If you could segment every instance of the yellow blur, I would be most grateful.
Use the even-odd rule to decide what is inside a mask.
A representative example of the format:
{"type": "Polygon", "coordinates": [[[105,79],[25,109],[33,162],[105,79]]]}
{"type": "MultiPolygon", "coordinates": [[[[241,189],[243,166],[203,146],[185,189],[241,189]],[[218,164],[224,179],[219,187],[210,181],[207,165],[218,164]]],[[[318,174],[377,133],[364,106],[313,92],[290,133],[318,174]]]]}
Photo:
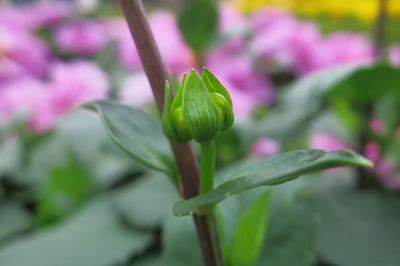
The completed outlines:
{"type": "MultiPolygon", "coordinates": [[[[376,17],[379,0],[233,0],[240,9],[244,12],[249,13],[261,8],[270,7],[289,9],[301,15],[310,16],[318,16],[320,15],[334,17],[353,17],[365,21],[373,21],[376,17]]],[[[388,0],[388,10],[389,16],[400,18],[400,0],[388,0]]]]}

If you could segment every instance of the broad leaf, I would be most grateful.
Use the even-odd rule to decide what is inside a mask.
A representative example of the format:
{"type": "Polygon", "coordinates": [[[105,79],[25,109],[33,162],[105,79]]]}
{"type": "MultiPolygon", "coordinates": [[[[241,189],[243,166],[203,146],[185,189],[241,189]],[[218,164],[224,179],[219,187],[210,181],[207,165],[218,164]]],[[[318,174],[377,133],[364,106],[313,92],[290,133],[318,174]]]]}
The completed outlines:
{"type": "MultiPolygon", "coordinates": [[[[250,125],[253,130],[249,133],[255,136],[266,135],[271,137],[282,138],[289,138],[297,135],[305,129],[322,110],[328,108],[327,100],[332,100],[335,109],[339,108],[339,112],[344,113],[348,116],[349,112],[354,111],[354,105],[372,102],[386,95],[390,95],[400,100],[400,69],[385,65],[376,65],[359,67],[352,65],[345,65],[313,73],[295,82],[289,86],[280,101],[278,109],[272,111],[266,120],[250,125]],[[338,106],[338,102],[347,104],[338,106]]],[[[352,113],[351,117],[346,119],[356,119],[352,113]]],[[[248,126],[244,126],[244,130],[247,130],[248,126]]]]}
{"type": "Polygon", "coordinates": [[[133,226],[144,228],[151,228],[151,229],[159,227],[167,217],[171,215],[170,209],[173,204],[178,198],[178,194],[175,188],[167,179],[163,178],[157,173],[152,173],[145,176],[136,181],[131,185],[125,187],[115,195],[115,199],[118,209],[128,222],[133,226]]]}
{"type": "Polygon", "coordinates": [[[353,72],[347,77],[336,84],[327,91],[329,97],[340,97],[354,103],[361,104],[375,102],[380,98],[386,95],[391,95],[400,100],[400,69],[385,65],[376,65],[374,66],[364,67],[353,72]]]}
{"type": "MultiPolygon", "coordinates": [[[[314,253],[316,230],[318,222],[318,217],[315,210],[315,199],[308,183],[309,179],[298,179],[295,181],[273,188],[272,196],[270,200],[268,228],[266,235],[266,239],[262,253],[255,266],[283,266],[310,266],[315,265],[316,257],[314,253]]],[[[314,181],[310,179],[310,182],[314,181]]]]}
{"type": "Polygon", "coordinates": [[[133,263],[129,266],[188,266],[186,265],[195,266],[203,266],[203,261],[200,253],[200,249],[195,227],[193,221],[190,217],[178,218],[171,216],[164,222],[162,241],[163,250],[160,256],[156,257],[148,258],[145,260],[133,263]]]}
{"type": "Polygon", "coordinates": [[[0,250],[0,265],[14,266],[29,265],[52,266],[102,266],[115,265],[125,262],[134,255],[143,252],[147,246],[151,243],[151,235],[147,233],[135,230],[125,227],[115,214],[113,207],[107,199],[102,198],[92,202],[69,220],[63,223],[45,230],[19,239],[0,250]]]}
{"type": "Polygon", "coordinates": [[[33,225],[33,220],[31,216],[28,211],[27,211],[19,204],[15,202],[9,202],[3,201],[0,207],[0,245],[6,239],[13,236],[15,234],[19,233],[32,227],[33,225]]]}
{"type": "Polygon", "coordinates": [[[40,192],[40,188],[44,186],[48,179],[53,169],[66,165],[72,155],[85,170],[90,177],[96,188],[104,189],[117,182],[128,173],[143,172],[144,166],[134,161],[125,153],[119,149],[107,134],[100,120],[95,118],[93,113],[88,112],[85,110],[77,110],[63,117],[59,122],[52,135],[47,139],[38,145],[28,154],[29,158],[27,168],[22,170],[25,172],[19,176],[14,176],[13,179],[18,178],[18,182],[24,184],[36,192],[40,192]]]}
{"type": "Polygon", "coordinates": [[[245,134],[251,134],[250,137],[265,136],[265,135],[276,138],[292,138],[305,130],[311,122],[320,112],[326,106],[323,100],[327,89],[332,88],[335,84],[348,76],[357,69],[355,66],[349,65],[334,68],[313,73],[289,85],[279,102],[277,109],[273,109],[266,119],[262,121],[257,121],[248,125],[244,125],[243,130],[245,134]],[[252,128],[251,132],[247,132],[249,127],[252,128]]]}
{"type": "Polygon", "coordinates": [[[377,192],[371,191],[358,192],[351,187],[344,188],[340,187],[326,186],[319,191],[318,206],[320,221],[318,230],[319,234],[317,238],[317,252],[320,257],[330,265],[353,266],[387,266],[398,265],[400,260],[400,254],[399,250],[400,244],[400,203],[397,198],[377,192]]]}
{"type": "Polygon", "coordinates": [[[235,177],[211,191],[190,199],[174,203],[173,211],[176,216],[188,215],[200,208],[213,205],[231,196],[244,191],[261,186],[269,186],[281,184],[297,178],[302,175],[313,172],[340,166],[372,166],[372,163],[363,157],[348,150],[333,151],[311,150],[302,150],[292,152],[284,153],[256,163],[252,166],[239,171],[235,177]]]}
{"type": "Polygon", "coordinates": [[[92,186],[90,178],[75,159],[70,159],[70,162],[64,165],[53,168],[49,173],[49,177],[40,194],[37,221],[40,224],[44,224],[53,222],[61,218],[78,207],[88,196],[92,186]]]}
{"type": "Polygon", "coordinates": [[[183,8],[178,16],[178,22],[180,30],[185,40],[190,47],[201,55],[207,47],[211,44],[216,35],[218,27],[218,10],[216,0],[188,0],[183,2],[183,8]]]}
{"type": "Polygon", "coordinates": [[[238,224],[232,241],[228,249],[227,256],[227,261],[230,266],[244,266],[253,265],[261,251],[263,244],[267,226],[268,212],[268,204],[271,194],[270,190],[263,193],[250,207],[242,216],[238,224]]]}
{"type": "Polygon", "coordinates": [[[161,123],[150,115],[140,110],[116,103],[104,101],[98,101],[84,105],[86,107],[95,110],[99,115],[108,133],[115,143],[135,159],[150,168],[156,170],[164,172],[170,175],[174,175],[175,171],[175,166],[173,162],[170,146],[161,129],[161,123]]]}

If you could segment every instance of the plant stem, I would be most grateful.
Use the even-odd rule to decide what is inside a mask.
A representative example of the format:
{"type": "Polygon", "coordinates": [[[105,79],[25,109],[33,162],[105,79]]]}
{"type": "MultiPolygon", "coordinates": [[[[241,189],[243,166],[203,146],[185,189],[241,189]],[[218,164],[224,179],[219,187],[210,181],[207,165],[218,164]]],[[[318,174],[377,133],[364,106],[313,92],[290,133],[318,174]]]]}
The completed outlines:
{"type": "Polygon", "coordinates": [[[201,144],[201,155],[200,178],[200,194],[213,190],[214,180],[215,165],[216,157],[215,146],[215,142],[216,141],[213,140],[202,143],[201,144]]]}
{"type": "MultiPolygon", "coordinates": [[[[166,69],[162,61],[143,8],[142,4],[140,0],[120,0],[120,3],[137,49],[145,72],[151,86],[154,97],[160,112],[162,112],[164,101],[164,89],[165,80],[169,78],[166,69]]],[[[172,148],[181,179],[181,193],[185,199],[197,196],[199,189],[199,172],[198,165],[191,148],[188,144],[183,144],[171,143],[172,148]]],[[[213,244],[220,243],[214,240],[219,238],[215,220],[203,214],[193,214],[204,263],[207,266],[221,266],[222,259],[220,248],[215,248],[213,244]]]]}
{"type": "MultiPolygon", "coordinates": [[[[215,140],[211,140],[201,144],[201,155],[200,178],[200,194],[208,192],[212,190],[214,186],[215,166],[216,161],[216,157],[215,140]]],[[[210,237],[210,242],[212,243],[212,247],[215,257],[214,261],[215,265],[221,266],[224,265],[222,254],[220,247],[220,243],[218,235],[217,225],[214,208],[213,206],[212,208],[205,210],[204,215],[203,213],[204,220],[203,222],[207,224],[207,228],[210,229],[207,235],[210,237]]]]}
{"type": "MultiPolygon", "coordinates": [[[[145,72],[148,79],[157,105],[160,112],[162,112],[164,103],[164,90],[165,82],[168,78],[167,70],[162,61],[158,48],[156,44],[146,17],[142,4],[140,0],[121,0],[120,2],[132,36],[134,41],[145,72]]],[[[171,143],[181,178],[182,192],[184,198],[190,198],[198,195],[199,185],[199,172],[197,162],[193,154],[191,147],[187,144],[183,144],[171,143]]]]}

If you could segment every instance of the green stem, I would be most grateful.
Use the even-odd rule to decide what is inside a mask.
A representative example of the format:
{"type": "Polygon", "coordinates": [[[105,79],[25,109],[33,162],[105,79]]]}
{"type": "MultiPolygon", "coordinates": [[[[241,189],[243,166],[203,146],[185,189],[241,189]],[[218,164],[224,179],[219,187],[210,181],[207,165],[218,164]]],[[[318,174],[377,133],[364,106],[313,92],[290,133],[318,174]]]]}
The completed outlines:
{"type": "Polygon", "coordinates": [[[215,142],[216,141],[212,140],[202,143],[201,144],[201,150],[200,183],[200,194],[202,194],[212,190],[213,188],[214,183],[215,163],[216,159],[215,142]]]}
{"type": "MultiPolygon", "coordinates": [[[[216,161],[216,155],[215,142],[216,141],[212,140],[207,142],[201,143],[201,152],[200,175],[200,194],[208,192],[212,190],[214,186],[215,165],[216,161]]],[[[200,218],[204,219],[208,233],[209,239],[208,243],[210,243],[213,251],[212,261],[209,265],[216,266],[222,266],[224,265],[218,233],[217,223],[216,221],[214,207],[211,207],[201,214],[200,218]]]]}

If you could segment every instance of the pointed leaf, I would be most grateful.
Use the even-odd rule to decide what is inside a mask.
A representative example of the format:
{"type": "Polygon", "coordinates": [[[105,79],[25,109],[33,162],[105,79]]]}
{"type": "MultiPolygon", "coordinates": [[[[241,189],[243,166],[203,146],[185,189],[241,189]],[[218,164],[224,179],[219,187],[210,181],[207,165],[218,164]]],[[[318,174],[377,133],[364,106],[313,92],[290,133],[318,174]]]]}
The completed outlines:
{"type": "Polygon", "coordinates": [[[265,160],[257,162],[253,165],[238,172],[235,177],[211,191],[190,199],[175,203],[173,209],[174,214],[178,216],[189,215],[200,208],[213,205],[231,196],[244,191],[261,186],[269,186],[281,184],[297,178],[302,175],[309,173],[340,166],[372,166],[371,162],[363,157],[349,150],[328,151],[316,150],[300,150],[277,155],[265,160]]]}
{"type": "Polygon", "coordinates": [[[173,109],[180,107],[182,104],[183,86],[187,78],[187,74],[185,73],[184,72],[182,79],[181,84],[180,84],[175,96],[173,100],[172,106],[172,110],[173,109]]]}
{"type": "Polygon", "coordinates": [[[267,225],[268,213],[268,205],[271,194],[271,190],[268,190],[261,195],[249,208],[241,217],[236,229],[234,236],[228,251],[228,261],[230,266],[244,266],[253,265],[259,255],[263,245],[267,225]]]}
{"type": "Polygon", "coordinates": [[[178,16],[178,25],[183,37],[188,45],[199,54],[203,53],[216,36],[218,28],[218,8],[215,0],[191,0],[189,1],[184,1],[182,9],[178,16]]]}
{"type": "Polygon", "coordinates": [[[172,110],[171,105],[172,107],[171,93],[169,83],[170,82],[166,81],[165,86],[165,94],[164,107],[162,115],[162,127],[165,135],[169,138],[176,141],[178,137],[174,129],[172,122],[172,110]]]}
{"type": "Polygon", "coordinates": [[[203,79],[206,85],[210,90],[210,91],[219,93],[224,96],[229,103],[232,108],[232,100],[230,95],[228,91],[227,90],[217,78],[206,68],[204,68],[202,74],[203,79]]]}
{"type": "Polygon", "coordinates": [[[125,264],[129,261],[131,257],[142,253],[152,242],[152,237],[150,233],[127,227],[116,214],[115,207],[107,196],[92,201],[78,212],[72,217],[64,222],[48,228],[19,238],[5,246],[0,251],[0,265],[9,266],[35,265],[39,266],[104,266],[125,264]]]}
{"type": "Polygon", "coordinates": [[[114,142],[121,148],[135,159],[150,168],[156,170],[166,173],[170,175],[174,175],[175,171],[171,150],[168,142],[162,131],[160,123],[150,115],[137,109],[124,105],[107,101],[98,101],[86,104],[84,107],[97,111],[108,133],[114,142]]]}

